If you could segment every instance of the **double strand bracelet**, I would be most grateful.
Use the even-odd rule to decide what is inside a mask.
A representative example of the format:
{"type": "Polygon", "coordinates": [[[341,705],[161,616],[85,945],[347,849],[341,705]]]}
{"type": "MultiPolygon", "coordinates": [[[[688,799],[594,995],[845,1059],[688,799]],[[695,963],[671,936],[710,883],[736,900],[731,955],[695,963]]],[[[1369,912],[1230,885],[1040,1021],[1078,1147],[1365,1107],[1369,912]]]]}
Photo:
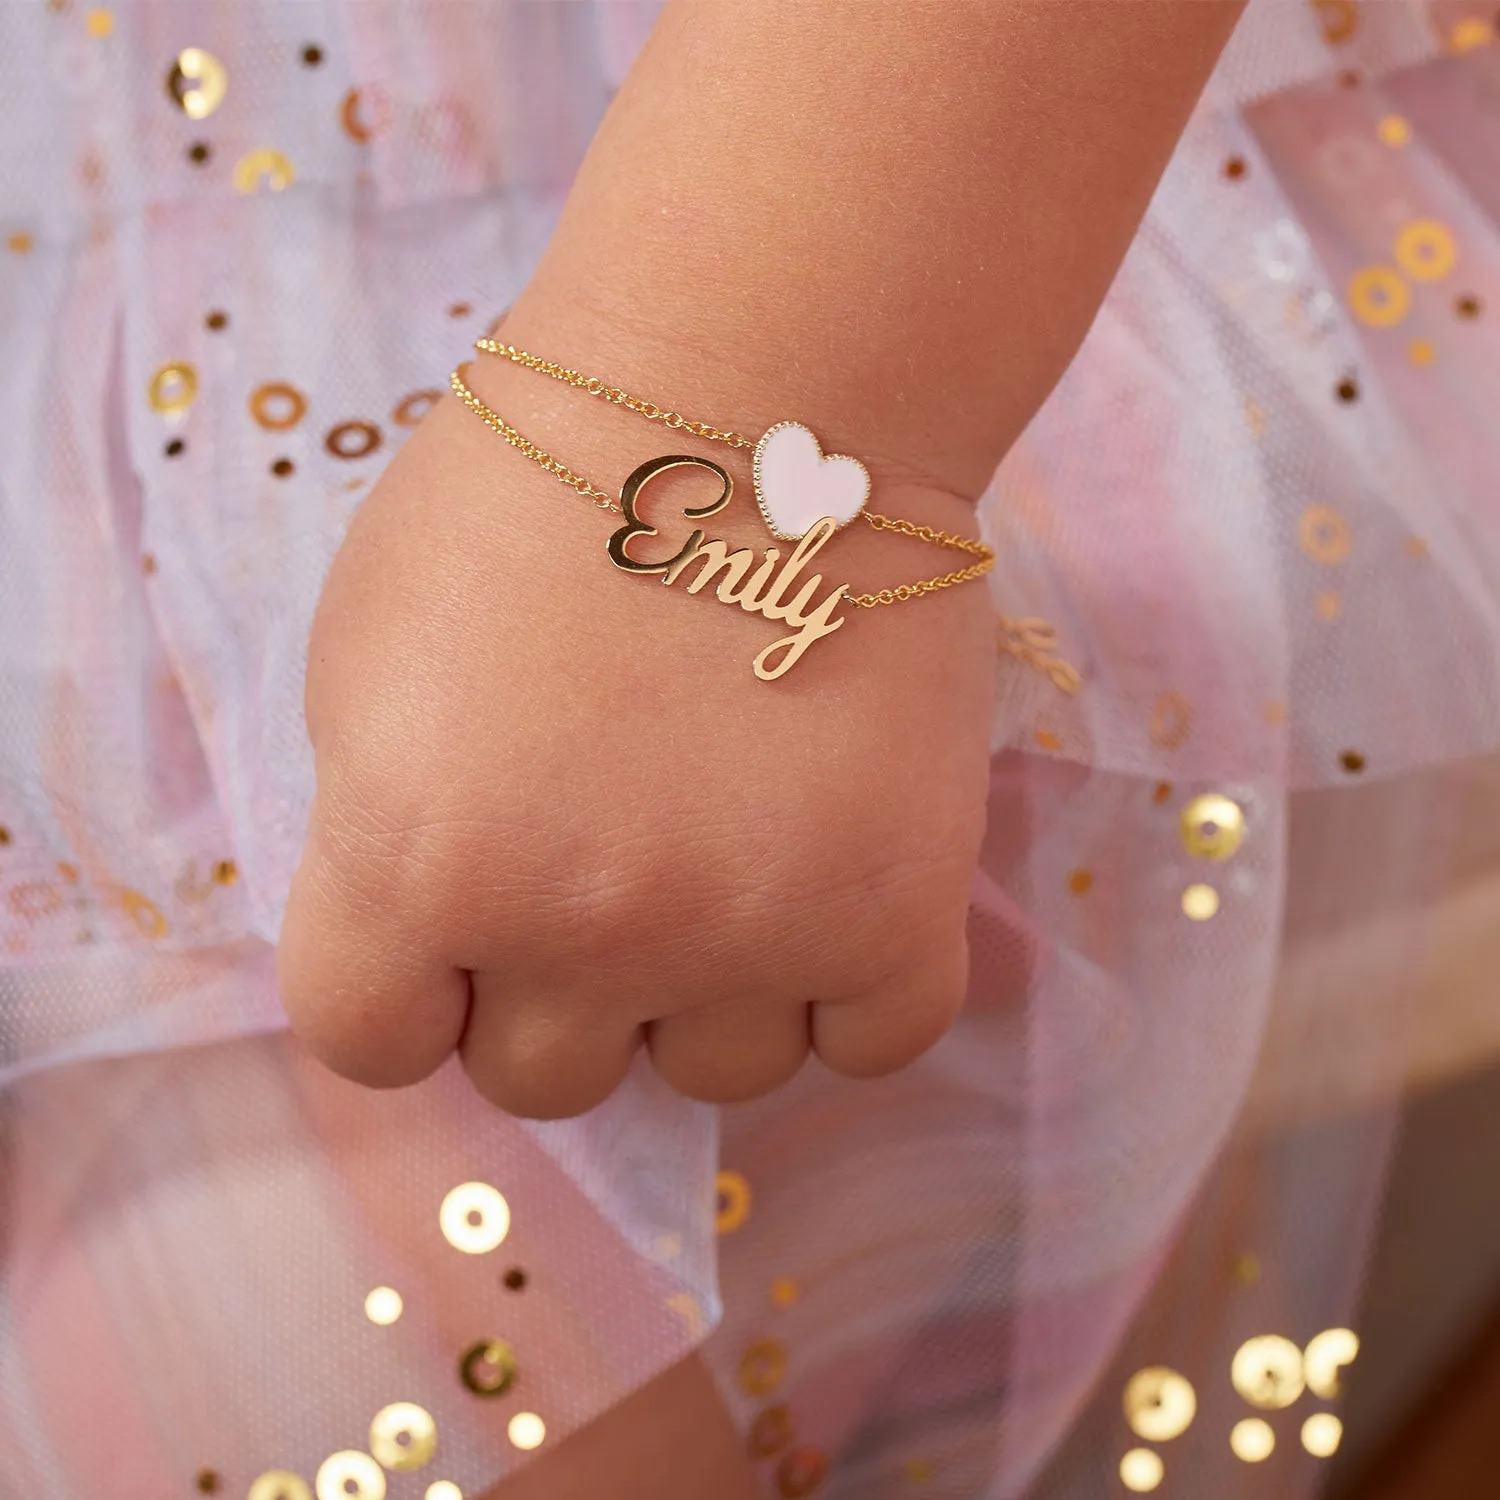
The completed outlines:
{"type": "Polygon", "coordinates": [[[768,644],[753,660],[755,675],[766,682],[783,676],[815,641],[841,628],[846,618],[835,614],[841,603],[864,609],[898,603],[981,578],[993,568],[996,554],[983,542],[866,510],[871,478],[861,461],[845,455],[824,454],[813,432],[795,421],[778,422],[757,439],[686,418],[580,372],[486,337],[475,348],[548,376],[693,436],[753,451],[753,483],[759,511],[773,538],[797,543],[784,563],[777,547],[767,547],[758,566],[752,549],[734,550],[695,527],[676,553],[660,560],[638,560],[629,549],[633,538],[658,535],[657,528],[639,518],[636,507],[644,488],[659,473],[682,466],[700,467],[718,478],[721,493],[708,504],[681,512],[690,522],[705,519],[726,507],[733,493],[733,479],[723,467],[703,458],[678,454],[649,459],[628,475],[616,500],[521,434],[471,390],[457,369],[450,377],[451,387],[468,408],[511,445],[602,510],[623,516],[624,522],[607,540],[607,554],[616,567],[631,573],[660,576],[670,586],[695,562],[701,568],[685,588],[696,595],[718,574],[717,599],[789,626],[793,633],[768,644]],[[847,584],[836,585],[818,600],[823,575],[811,573],[792,596],[793,585],[835,532],[858,516],[876,530],[891,531],[968,554],[978,560],[951,573],[869,593],[852,594],[847,584]]]}

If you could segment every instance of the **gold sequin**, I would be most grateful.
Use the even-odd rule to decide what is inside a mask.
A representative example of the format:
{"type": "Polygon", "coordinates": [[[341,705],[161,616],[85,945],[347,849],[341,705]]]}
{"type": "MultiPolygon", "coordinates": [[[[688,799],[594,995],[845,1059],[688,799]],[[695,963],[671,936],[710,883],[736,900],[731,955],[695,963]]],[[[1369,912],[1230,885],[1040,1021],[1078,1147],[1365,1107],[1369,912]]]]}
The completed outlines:
{"type": "Polygon", "coordinates": [[[1350,376],[1345,376],[1336,384],[1335,393],[1341,403],[1351,404],[1357,401],[1360,395],[1360,389],[1356,380],[1350,376]]]}
{"type": "Polygon", "coordinates": [[[1429,367],[1437,360],[1437,346],[1429,339],[1416,339],[1409,344],[1407,352],[1408,358],[1413,365],[1419,368],[1429,367]]]}
{"type": "Polygon", "coordinates": [[[1453,52],[1460,53],[1485,46],[1494,40],[1495,32],[1490,23],[1479,17],[1468,17],[1458,22],[1450,35],[1449,44],[1453,52]]]}
{"type": "Polygon", "coordinates": [[[216,309],[210,311],[205,317],[205,326],[211,331],[221,331],[228,326],[229,319],[228,314],[221,310],[216,309]]]}
{"type": "Polygon", "coordinates": [[[12,253],[20,255],[28,254],[33,250],[35,242],[33,237],[30,233],[23,231],[16,231],[7,236],[7,249],[12,253]]]}
{"type": "Polygon", "coordinates": [[[385,1475],[379,1465],[366,1453],[356,1450],[345,1450],[330,1455],[319,1468],[315,1480],[317,1500],[384,1500],[386,1493],[385,1475]]]}
{"type": "Polygon", "coordinates": [[[416,427],[432,407],[442,398],[443,392],[436,389],[425,389],[413,392],[402,399],[392,412],[392,420],[395,425],[406,427],[416,427]]]}
{"type": "Polygon", "coordinates": [[[163,415],[184,411],[192,404],[198,390],[198,379],[194,366],[184,362],[173,362],[162,366],[154,373],[148,387],[148,400],[153,410],[163,415]]]}
{"type": "Polygon", "coordinates": [[[286,382],[275,381],[259,385],[252,391],[248,402],[250,413],[258,425],[267,430],[278,431],[291,429],[300,422],[307,409],[306,398],[297,388],[286,382]]]}
{"type": "Polygon", "coordinates": [[[381,443],[380,428],[366,421],[346,421],[331,428],[325,437],[325,448],[331,455],[344,460],[354,460],[362,458],[378,449],[381,443]]]}
{"type": "Polygon", "coordinates": [[[734,1232],[744,1224],[750,1213],[752,1198],[750,1186],[745,1177],[737,1171],[725,1169],[718,1172],[715,1185],[716,1199],[715,1224],[716,1233],[721,1235],[734,1232]]]}
{"type": "Polygon", "coordinates": [[[233,168],[233,183],[237,192],[247,195],[255,193],[263,186],[274,192],[283,191],[295,181],[295,171],[289,159],[279,151],[269,148],[256,148],[242,155],[233,168]]]}
{"type": "Polygon", "coordinates": [[[513,1385],[518,1373],[515,1357],[509,1346],[501,1340],[492,1339],[478,1341],[465,1351],[460,1361],[460,1380],[474,1394],[489,1397],[504,1394],[513,1385]]]}
{"type": "Polygon", "coordinates": [[[1279,1335],[1265,1335],[1248,1340],[1237,1351],[1231,1364],[1231,1377],[1234,1387],[1248,1404],[1265,1410],[1278,1410],[1292,1405],[1305,1390],[1303,1354],[1297,1345],[1279,1335]]]}
{"type": "Polygon", "coordinates": [[[440,1208],[439,1220],[442,1233],[450,1245],[467,1254],[483,1254],[494,1250],[506,1239],[511,1219],[508,1203],[500,1192],[488,1184],[480,1182],[468,1182],[451,1189],[445,1197],[440,1208]]]}
{"type": "Polygon", "coordinates": [[[1159,1455],[1148,1449],[1136,1447],[1123,1455],[1119,1468],[1120,1479],[1125,1488],[1134,1493],[1147,1493],[1155,1490],[1161,1483],[1165,1472],[1163,1462],[1159,1455]]]}
{"type": "Polygon", "coordinates": [[[91,36],[102,39],[112,34],[114,27],[114,16],[107,8],[99,7],[89,11],[86,18],[86,27],[91,36]]]}
{"type": "Polygon", "coordinates": [[[1343,1427],[1340,1419],[1332,1413],[1319,1413],[1311,1414],[1302,1425],[1301,1440],[1306,1451],[1315,1457],[1324,1458],[1330,1457],[1337,1452],[1342,1440],[1343,1427]]]}
{"type": "Polygon", "coordinates": [[[1353,0],[1312,0],[1320,22],[1324,39],[1331,45],[1343,45],[1353,39],[1358,27],[1358,13],[1353,0]]]}
{"type": "Polygon", "coordinates": [[[1236,155],[1227,159],[1223,167],[1224,176],[1230,180],[1236,181],[1245,177],[1248,170],[1248,165],[1243,157],[1236,155]]]}
{"type": "Polygon", "coordinates": [[[13,841],[13,837],[10,830],[3,825],[0,825],[0,847],[5,847],[10,845],[13,841]]]}
{"type": "Polygon", "coordinates": [[[1311,505],[1300,516],[1298,531],[1299,544],[1306,553],[1320,563],[1334,565],[1344,561],[1352,548],[1352,530],[1346,518],[1337,510],[1327,505],[1311,505]]]}
{"type": "Polygon", "coordinates": [[[386,1286],[380,1286],[373,1289],[367,1294],[364,1304],[365,1313],[369,1321],[379,1326],[388,1326],[396,1322],[401,1317],[404,1305],[400,1293],[393,1288],[386,1286]]]}
{"type": "Polygon", "coordinates": [[[1345,1328],[1333,1328],[1319,1333],[1308,1344],[1304,1354],[1304,1367],[1307,1386],[1320,1398],[1331,1400],[1340,1394],[1340,1371],[1353,1362],[1359,1352],[1360,1340],[1354,1332],[1345,1328]]]}
{"type": "Polygon", "coordinates": [[[1439,280],[1451,272],[1457,260],[1457,249],[1453,236],[1444,224],[1434,219],[1412,221],[1400,231],[1395,242],[1394,253],[1398,264],[1414,281],[1427,282],[1439,280]]]}
{"type": "Polygon", "coordinates": [[[130,919],[139,933],[146,938],[154,940],[165,937],[170,927],[163,912],[153,901],[139,892],[126,888],[114,892],[114,900],[126,917],[130,919]]]}
{"type": "Polygon", "coordinates": [[[233,885],[238,880],[238,872],[236,863],[232,860],[220,860],[213,865],[212,878],[214,883],[223,886],[233,885]]]}
{"type": "Polygon", "coordinates": [[[217,1472],[209,1467],[199,1470],[195,1480],[196,1486],[200,1493],[210,1494],[217,1493],[221,1487],[221,1479],[217,1472]]]}
{"type": "Polygon", "coordinates": [[[696,1340],[702,1337],[704,1329],[704,1319],[697,1299],[690,1293],[679,1291],[668,1296],[664,1304],[681,1319],[688,1330],[689,1336],[696,1340]]]}
{"type": "Polygon", "coordinates": [[[797,1450],[784,1456],[777,1466],[776,1475],[778,1493],[786,1500],[801,1500],[819,1488],[826,1476],[828,1460],[819,1450],[807,1448],[797,1450]]]}
{"type": "Polygon", "coordinates": [[[1236,1456],[1246,1463],[1258,1463],[1269,1457],[1275,1446],[1274,1432],[1266,1422],[1257,1418],[1249,1418],[1236,1423],[1230,1434],[1230,1446],[1236,1456]]]}
{"type": "Polygon", "coordinates": [[[1377,133],[1382,142],[1393,149],[1403,148],[1410,142],[1412,135],[1411,126],[1405,118],[1397,114],[1388,114],[1381,119],[1377,126],[1377,133]]]}
{"type": "Polygon", "coordinates": [[[451,1480],[440,1480],[432,1483],[427,1488],[424,1495],[424,1500],[465,1500],[459,1486],[451,1480]]]}
{"type": "Polygon", "coordinates": [[[1183,809],[1180,820],[1180,834],[1184,848],[1191,856],[1210,861],[1221,861],[1232,857],[1242,845],[1245,834],[1245,821],[1242,809],[1231,799],[1219,793],[1206,793],[1193,798],[1183,809]]]}
{"type": "Polygon", "coordinates": [[[1213,886],[1202,883],[1195,883],[1184,890],[1181,899],[1181,908],[1184,914],[1192,920],[1200,922],[1210,920],[1218,913],[1220,906],[1219,894],[1213,886]]]}
{"type": "Polygon", "coordinates": [[[1153,744],[1162,749],[1176,749],[1187,740],[1191,727],[1191,709],[1187,699],[1180,692],[1164,691],[1157,695],[1148,727],[1148,734],[1153,744]]]}
{"type": "Polygon", "coordinates": [[[448,314],[451,318],[460,319],[469,316],[472,310],[471,305],[467,302],[460,301],[449,305],[448,314]]]}
{"type": "Polygon", "coordinates": [[[799,1283],[792,1277],[778,1277],[771,1282],[770,1294],[773,1304],[783,1308],[792,1306],[798,1301],[800,1294],[799,1283]]]}
{"type": "Polygon", "coordinates": [[[930,1461],[922,1458],[913,1458],[907,1460],[903,1465],[903,1473],[906,1479],[917,1484],[929,1483],[934,1476],[934,1467],[930,1461]]]}
{"type": "Polygon", "coordinates": [[[436,1451],[437,1441],[436,1423],[430,1413],[423,1408],[410,1402],[397,1402],[382,1408],[372,1420],[369,1431],[370,1453],[386,1469],[397,1472],[415,1471],[427,1463],[436,1451]]]}
{"type": "Polygon", "coordinates": [[[272,1470],[263,1473],[251,1482],[247,1495],[247,1500],[314,1500],[312,1490],[302,1478],[293,1472],[282,1470],[272,1470]]]}
{"type": "Polygon", "coordinates": [[[1285,704],[1275,699],[1265,704],[1264,715],[1267,725],[1271,727],[1279,727],[1284,726],[1287,720],[1287,710],[1285,704]]]}
{"type": "Polygon", "coordinates": [[[785,1404],[763,1409],[758,1413],[751,1427],[748,1439],[749,1450],[756,1459],[769,1458],[781,1451],[793,1441],[795,1433],[789,1408],[785,1404]]]}
{"type": "Polygon", "coordinates": [[[1362,269],[1351,278],[1347,292],[1347,300],[1351,311],[1358,320],[1370,327],[1385,328],[1398,324],[1408,313],[1411,303],[1411,291],[1400,274],[1388,266],[1372,265],[1362,269]]]}
{"type": "Polygon", "coordinates": [[[1172,794],[1172,783],[1160,780],[1154,787],[1151,796],[1152,805],[1160,806],[1164,805],[1169,801],[1172,794]]]}
{"type": "Polygon", "coordinates": [[[1148,1367],[1134,1374],[1124,1387],[1123,1406],[1127,1421],[1136,1436],[1152,1442],[1170,1441],[1188,1430],[1194,1419],[1197,1407],[1196,1395],[1192,1385],[1184,1376],[1166,1367],[1148,1367]]]}
{"type": "Polygon", "coordinates": [[[524,1270],[518,1267],[511,1267],[502,1278],[502,1283],[510,1291],[521,1291],[526,1287],[528,1278],[524,1270]]]}
{"type": "Polygon", "coordinates": [[[1342,610],[1342,602],[1339,594],[1334,591],[1325,591],[1317,597],[1315,607],[1318,618],[1325,622],[1331,622],[1336,620],[1340,617],[1342,610]]]}
{"type": "Polygon", "coordinates": [[[391,112],[389,98],[377,84],[368,89],[352,88],[344,95],[339,107],[339,117],[342,128],[350,138],[362,144],[385,132],[391,123],[391,112]]]}
{"type": "Polygon", "coordinates": [[[1346,773],[1353,774],[1361,774],[1367,766],[1366,757],[1360,752],[1356,750],[1345,750],[1339,757],[1341,766],[1346,773]]]}
{"type": "Polygon", "coordinates": [[[1259,1258],[1252,1253],[1246,1252],[1238,1257],[1235,1263],[1234,1272],[1236,1279],[1243,1284],[1254,1284],[1260,1281],[1262,1272],[1259,1258]]]}
{"type": "Polygon", "coordinates": [[[295,471],[295,463],[287,457],[279,457],[270,466],[270,471],[274,477],[283,478],[291,476],[295,471]]]}
{"type": "Polygon", "coordinates": [[[1034,739],[1038,746],[1046,750],[1056,752],[1063,748],[1063,743],[1060,737],[1053,731],[1040,728],[1034,731],[1034,739]]]}
{"type": "Polygon", "coordinates": [[[530,1412],[520,1412],[511,1418],[507,1427],[507,1436],[514,1447],[524,1451],[530,1451],[540,1446],[545,1439],[546,1429],[543,1419],[537,1414],[530,1412]]]}
{"type": "Polygon", "coordinates": [[[786,1352],[780,1341],[773,1339],[762,1339],[750,1345],[741,1357],[738,1374],[741,1388],[748,1394],[757,1396],[768,1395],[778,1387],[785,1376],[786,1366],[786,1352]]]}
{"type": "Polygon", "coordinates": [[[192,119],[201,120],[213,113],[222,103],[227,91],[227,72],[221,60],[199,47],[187,47],[179,53],[167,75],[166,86],[168,96],[192,119]]]}
{"type": "Polygon", "coordinates": [[[1094,881],[1093,873],[1088,868],[1077,868],[1070,872],[1067,878],[1066,885],[1070,894],[1079,897],[1087,894],[1092,888],[1094,881]]]}

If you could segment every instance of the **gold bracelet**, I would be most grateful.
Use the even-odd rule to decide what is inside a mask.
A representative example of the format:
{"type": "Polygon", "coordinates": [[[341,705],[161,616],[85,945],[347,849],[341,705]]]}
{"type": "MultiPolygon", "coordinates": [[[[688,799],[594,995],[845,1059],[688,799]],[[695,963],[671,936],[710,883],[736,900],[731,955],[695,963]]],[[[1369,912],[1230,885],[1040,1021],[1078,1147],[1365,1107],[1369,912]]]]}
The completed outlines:
{"type": "Polygon", "coordinates": [[[669,455],[649,460],[633,471],[622,486],[618,502],[517,431],[469,388],[458,369],[449,377],[453,391],[498,435],[597,507],[623,516],[625,523],[608,538],[607,553],[618,569],[644,575],[658,575],[669,586],[695,561],[704,565],[686,590],[696,594],[722,570],[715,596],[722,602],[789,624],[795,632],[764,647],[752,663],[757,677],[770,682],[784,675],[813,642],[841,628],[845,620],[834,613],[841,602],[866,608],[905,601],[982,577],[992,569],[996,555],[985,543],[865,510],[871,483],[863,463],[845,455],[825,455],[810,429],[791,421],[778,422],[757,440],[685,418],[572,369],[483,337],[475,348],[537,371],[694,436],[754,450],[754,489],[762,516],[773,537],[798,544],[783,565],[777,548],[767,547],[759,567],[750,548],[731,552],[723,540],[708,541],[697,527],[676,554],[658,561],[639,561],[628,552],[632,537],[658,535],[656,528],[638,518],[635,506],[643,488],[658,474],[683,465],[706,469],[720,481],[720,494],[708,504],[682,511],[687,520],[704,520],[729,504],[734,480],[723,467],[696,456],[669,455]],[[792,599],[785,598],[796,579],[836,530],[861,515],[875,530],[889,530],[976,556],[978,562],[948,574],[857,596],[845,584],[837,585],[814,605],[823,575],[812,574],[792,599]]]}

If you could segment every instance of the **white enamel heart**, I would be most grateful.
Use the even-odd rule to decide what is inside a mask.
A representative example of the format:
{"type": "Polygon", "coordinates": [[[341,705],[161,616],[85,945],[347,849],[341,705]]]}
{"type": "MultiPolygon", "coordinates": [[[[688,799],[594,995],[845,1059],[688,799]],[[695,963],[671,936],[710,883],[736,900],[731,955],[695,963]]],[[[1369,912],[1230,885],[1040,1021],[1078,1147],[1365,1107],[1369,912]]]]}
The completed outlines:
{"type": "Polygon", "coordinates": [[[759,508],[772,535],[783,540],[799,540],[822,517],[832,517],[840,527],[856,517],[869,497],[870,481],[866,468],[856,459],[842,455],[824,455],[814,433],[797,422],[786,421],[769,428],[757,443],[754,458],[754,488],[759,508]]]}

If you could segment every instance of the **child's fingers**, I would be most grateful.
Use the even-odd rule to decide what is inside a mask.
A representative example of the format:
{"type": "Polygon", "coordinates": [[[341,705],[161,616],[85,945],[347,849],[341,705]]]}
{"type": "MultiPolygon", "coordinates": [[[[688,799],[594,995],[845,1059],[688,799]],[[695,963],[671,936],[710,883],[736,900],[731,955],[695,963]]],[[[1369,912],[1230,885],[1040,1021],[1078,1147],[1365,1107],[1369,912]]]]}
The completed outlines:
{"type": "Polygon", "coordinates": [[[472,976],[473,1000],[466,1029],[458,1046],[463,1065],[479,1093],[509,1114],[532,1119],[557,1119],[579,1115],[603,1102],[625,1077],[641,1039],[640,1028],[622,1018],[612,1017],[588,996],[576,998],[554,993],[531,995],[513,993],[501,974],[480,972],[472,976]]]}
{"type": "Polygon", "coordinates": [[[817,1055],[834,1071],[853,1077],[879,1077],[905,1066],[931,1047],[947,1032],[962,1006],[967,983],[968,963],[967,944],[961,941],[948,945],[922,963],[876,990],[844,1001],[816,1003],[812,1009],[812,1042],[817,1055]]]}
{"type": "Polygon", "coordinates": [[[282,1003],[295,1030],[310,1051],[335,1072],[371,1087],[396,1087],[414,1083],[434,1072],[455,1048],[463,1031],[469,996],[468,975],[451,965],[410,920],[410,906],[398,900],[382,900],[378,884],[361,873],[364,862],[351,853],[340,854],[319,831],[316,811],[303,858],[292,883],[278,951],[278,974],[282,1003]]]}
{"type": "Polygon", "coordinates": [[[764,997],[747,997],[728,1004],[683,1012],[652,1023],[648,1032],[648,1044],[655,1069],[669,1085],[689,1097],[713,1103],[729,1103],[757,1097],[788,1081],[801,1067],[809,1047],[807,1003],[770,1004],[764,997]]]}

